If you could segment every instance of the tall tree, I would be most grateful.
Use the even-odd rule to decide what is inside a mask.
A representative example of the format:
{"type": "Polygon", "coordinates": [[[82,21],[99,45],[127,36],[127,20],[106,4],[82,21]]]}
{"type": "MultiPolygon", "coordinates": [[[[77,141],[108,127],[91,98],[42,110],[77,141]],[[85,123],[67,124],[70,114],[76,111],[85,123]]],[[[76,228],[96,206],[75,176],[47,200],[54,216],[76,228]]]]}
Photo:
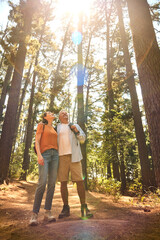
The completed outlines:
{"type": "MultiPolygon", "coordinates": [[[[110,23],[111,11],[112,10],[108,11],[109,10],[107,2],[105,4],[106,26],[107,28],[106,40],[107,44],[106,43],[107,49],[106,47],[107,53],[107,84],[109,106],[110,116],[110,121],[112,121],[114,116],[113,117],[114,103],[114,98],[112,85],[111,62],[111,49],[110,32],[110,23]]],[[[112,154],[111,152],[113,159],[112,157],[113,174],[114,178],[119,181],[120,179],[119,167],[119,163],[117,149],[114,139],[113,138],[112,154]]],[[[108,162],[108,168],[110,174],[110,162],[108,162]]]]}
{"type": "Polygon", "coordinates": [[[27,171],[29,168],[30,159],[29,150],[31,146],[33,133],[33,126],[32,122],[33,114],[33,109],[35,90],[36,82],[36,78],[38,74],[37,68],[39,61],[39,57],[42,43],[45,32],[46,25],[48,21],[48,11],[45,12],[45,17],[44,22],[42,25],[40,32],[39,44],[39,48],[36,54],[35,62],[34,67],[35,68],[33,74],[32,84],[30,97],[28,113],[28,117],[26,133],[25,146],[24,153],[24,157],[22,167],[23,171],[21,175],[21,179],[24,180],[26,180],[27,175],[27,171]]]}
{"type": "Polygon", "coordinates": [[[148,124],[150,138],[151,144],[152,155],[154,164],[154,168],[157,186],[160,187],[160,110],[159,112],[160,106],[160,50],[158,46],[152,22],[148,4],[146,0],[133,0],[127,0],[130,19],[130,23],[132,32],[137,65],[142,93],[145,111],[148,124]]]}
{"type": "Polygon", "coordinates": [[[128,85],[131,98],[132,108],[133,113],[134,121],[136,136],[138,144],[138,149],[141,167],[142,178],[143,184],[144,186],[148,187],[152,185],[151,181],[150,166],[148,156],[148,151],[146,143],[145,136],[142,123],[141,114],[139,107],[138,98],[136,90],[134,75],[133,68],[132,70],[132,65],[129,52],[127,39],[124,25],[122,9],[120,0],[116,0],[116,4],[119,21],[119,24],[121,39],[124,55],[124,59],[126,67],[126,75],[127,83],[128,85]]]}
{"type": "Polygon", "coordinates": [[[30,34],[31,28],[32,18],[34,13],[40,5],[40,1],[38,0],[34,1],[30,0],[25,1],[27,2],[22,1],[20,2],[20,6],[23,25],[22,23],[21,35],[15,62],[15,69],[13,75],[11,86],[10,90],[8,103],[4,121],[2,129],[2,133],[0,141],[0,166],[1,164],[0,173],[0,183],[3,183],[4,181],[7,177],[10,159],[12,149],[12,145],[14,137],[15,130],[16,124],[16,116],[18,107],[20,91],[24,65],[25,62],[26,52],[27,51],[26,46],[27,39],[30,34]]]}
{"type": "MultiPolygon", "coordinates": [[[[82,50],[82,40],[78,45],[78,62],[77,81],[77,99],[78,111],[77,122],[80,126],[85,133],[85,124],[84,105],[84,97],[83,93],[84,77],[83,57],[82,50]]],[[[87,190],[87,171],[86,152],[86,142],[80,147],[82,148],[82,152],[83,158],[82,165],[84,177],[85,187],[87,190]]],[[[79,33],[82,34],[82,29],[83,15],[81,11],[79,14],[79,18],[78,29],[79,33]]]]}
{"type": "Polygon", "coordinates": [[[2,119],[3,112],[5,100],[6,98],[9,85],[10,80],[12,75],[13,69],[13,67],[12,62],[7,64],[9,65],[8,66],[5,77],[3,84],[3,85],[0,101],[0,122],[2,119]]]}
{"type": "Polygon", "coordinates": [[[58,83],[61,82],[62,82],[62,80],[59,74],[60,67],[62,62],[62,59],[64,52],[65,47],[67,43],[68,32],[69,30],[71,19],[70,19],[65,32],[62,46],[60,53],[60,54],[57,66],[56,71],[53,78],[52,79],[51,95],[50,98],[50,110],[51,112],[54,108],[54,101],[59,89],[58,83]]]}

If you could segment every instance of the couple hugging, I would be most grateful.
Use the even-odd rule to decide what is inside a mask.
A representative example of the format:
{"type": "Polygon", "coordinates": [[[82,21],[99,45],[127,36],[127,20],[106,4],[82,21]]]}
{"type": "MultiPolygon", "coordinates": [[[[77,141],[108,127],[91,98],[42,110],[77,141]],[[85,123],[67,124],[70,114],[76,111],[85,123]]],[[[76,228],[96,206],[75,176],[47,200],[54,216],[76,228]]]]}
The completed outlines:
{"type": "Polygon", "coordinates": [[[69,176],[69,172],[71,172],[71,180],[76,183],[77,187],[77,191],[80,199],[81,207],[81,218],[89,218],[93,216],[87,207],[85,196],[85,191],[82,172],[82,164],[81,166],[82,155],[80,145],[81,142],[82,144],[85,140],[85,135],[84,133],[78,124],[69,124],[68,119],[68,114],[65,110],[61,110],[59,114],[59,118],[60,122],[55,129],[52,127],[52,123],[55,117],[53,113],[49,112],[44,113],[42,123],[39,123],[37,128],[35,145],[37,154],[39,171],[39,178],[38,185],[36,190],[34,202],[33,207],[33,212],[30,221],[30,225],[33,226],[38,224],[38,215],[46,185],[47,183],[47,190],[44,209],[45,209],[44,219],[49,222],[56,221],[55,217],[52,214],[51,209],[52,205],[52,201],[54,193],[56,180],[58,174],[58,179],[61,183],[61,195],[63,203],[63,209],[59,215],[59,219],[70,216],[70,208],[68,202],[68,191],[67,184],[69,176]]]}

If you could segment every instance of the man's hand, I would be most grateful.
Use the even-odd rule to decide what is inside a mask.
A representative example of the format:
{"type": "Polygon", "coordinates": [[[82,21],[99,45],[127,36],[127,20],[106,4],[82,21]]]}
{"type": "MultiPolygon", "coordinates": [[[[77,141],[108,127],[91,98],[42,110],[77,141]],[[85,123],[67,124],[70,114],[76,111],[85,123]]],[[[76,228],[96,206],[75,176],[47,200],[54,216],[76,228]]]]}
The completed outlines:
{"type": "Polygon", "coordinates": [[[43,167],[44,163],[44,160],[42,156],[38,157],[38,164],[42,165],[43,167]]]}
{"type": "Polygon", "coordinates": [[[75,125],[72,125],[71,128],[74,132],[78,133],[79,132],[75,125]]]}

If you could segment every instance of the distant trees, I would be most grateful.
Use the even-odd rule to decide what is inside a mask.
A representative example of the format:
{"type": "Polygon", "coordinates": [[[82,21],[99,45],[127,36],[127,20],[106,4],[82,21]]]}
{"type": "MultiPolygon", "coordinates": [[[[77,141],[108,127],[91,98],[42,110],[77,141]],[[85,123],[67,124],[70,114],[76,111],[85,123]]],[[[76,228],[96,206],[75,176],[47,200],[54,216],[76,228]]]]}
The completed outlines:
{"type": "MultiPolygon", "coordinates": [[[[93,1],[90,11],[90,17],[79,15],[79,23],[76,27],[82,34],[82,43],[77,46],[72,41],[72,34],[75,29],[74,17],[67,13],[60,17],[56,11],[58,1],[23,0],[17,5],[10,1],[11,9],[6,29],[0,32],[1,37],[0,46],[0,71],[1,75],[0,82],[1,87],[0,110],[1,131],[0,150],[0,178],[2,183],[7,179],[8,171],[10,176],[16,175],[26,180],[29,173],[36,174],[36,157],[32,149],[32,142],[34,138],[36,126],[41,113],[47,110],[57,113],[62,108],[67,108],[75,121],[79,123],[87,135],[87,141],[82,147],[84,157],[83,168],[87,189],[87,176],[90,183],[92,179],[101,179],[112,178],[121,182],[121,191],[125,191],[126,187],[137,179],[142,182],[145,188],[155,184],[152,178],[155,171],[157,186],[160,185],[160,174],[159,159],[160,155],[159,142],[159,95],[160,65],[159,49],[154,31],[147,1],[127,0],[128,6],[125,1],[111,0],[93,1]],[[139,105],[136,90],[136,83],[139,87],[139,79],[143,96],[145,111],[139,105]],[[135,77],[134,51],[135,50],[139,78],[135,77]],[[133,42],[132,41],[130,27],[125,19],[129,10],[133,42]],[[76,73],[78,76],[78,89],[76,90],[74,82],[76,73]],[[148,124],[140,119],[146,115],[148,124]],[[72,75],[74,66],[78,66],[75,71],[72,75]],[[150,140],[148,135],[149,127],[150,140]],[[134,42],[134,50],[132,46],[134,42]]],[[[151,8],[153,18],[158,22],[159,4],[151,8]]]]}

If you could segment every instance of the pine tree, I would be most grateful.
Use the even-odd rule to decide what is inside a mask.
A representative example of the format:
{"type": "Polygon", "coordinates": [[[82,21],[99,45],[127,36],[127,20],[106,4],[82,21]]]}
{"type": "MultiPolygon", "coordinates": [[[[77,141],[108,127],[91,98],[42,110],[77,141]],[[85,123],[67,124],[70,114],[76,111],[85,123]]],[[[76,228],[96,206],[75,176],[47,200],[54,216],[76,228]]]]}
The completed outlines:
{"type": "Polygon", "coordinates": [[[159,112],[160,106],[160,50],[158,46],[152,22],[151,17],[149,10],[149,6],[146,0],[133,0],[127,0],[130,19],[131,28],[132,32],[137,65],[142,93],[145,110],[149,131],[154,168],[157,185],[160,188],[160,110],[159,112]]]}
{"type": "Polygon", "coordinates": [[[31,0],[27,0],[27,2],[21,2],[21,8],[22,22],[23,22],[21,31],[23,32],[21,35],[17,52],[15,63],[15,69],[13,75],[9,97],[7,108],[3,125],[2,129],[2,133],[0,143],[0,162],[1,166],[0,171],[0,181],[2,184],[7,177],[10,159],[12,149],[12,145],[15,132],[16,124],[16,116],[18,107],[20,91],[24,65],[25,61],[26,51],[27,51],[26,46],[27,39],[29,34],[30,34],[31,29],[32,17],[34,13],[40,5],[40,1],[38,0],[34,1],[34,2],[31,0]]]}

